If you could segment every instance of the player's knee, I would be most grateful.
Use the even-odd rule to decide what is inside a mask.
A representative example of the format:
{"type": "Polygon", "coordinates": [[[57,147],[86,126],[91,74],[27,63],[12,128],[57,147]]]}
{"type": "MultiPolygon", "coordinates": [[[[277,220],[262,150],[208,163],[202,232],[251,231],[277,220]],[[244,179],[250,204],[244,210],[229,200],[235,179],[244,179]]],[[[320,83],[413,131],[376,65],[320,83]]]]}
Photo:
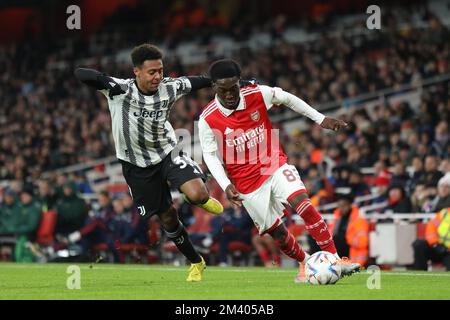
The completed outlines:
{"type": "Polygon", "coordinates": [[[300,203],[308,198],[308,194],[305,192],[303,192],[293,197],[289,202],[292,208],[296,209],[300,203]]]}
{"type": "Polygon", "coordinates": [[[186,195],[192,204],[202,204],[207,202],[209,198],[209,194],[206,188],[202,188],[198,190],[193,190],[186,195]]]}

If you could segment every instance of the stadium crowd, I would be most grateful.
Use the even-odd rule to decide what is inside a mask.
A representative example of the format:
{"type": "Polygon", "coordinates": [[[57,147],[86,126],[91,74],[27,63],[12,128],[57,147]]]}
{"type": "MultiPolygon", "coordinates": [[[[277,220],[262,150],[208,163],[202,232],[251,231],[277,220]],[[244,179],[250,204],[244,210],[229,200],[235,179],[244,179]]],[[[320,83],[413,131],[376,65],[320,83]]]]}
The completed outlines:
{"type": "MultiPolygon", "coordinates": [[[[355,36],[323,34],[317,41],[293,44],[283,40],[283,30],[289,26],[275,20],[271,26],[273,41],[270,47],[254,50],[244,47],[233,54],[243,67],[243,78],[256,78],[260,83],[279,87],[300,97],[313,106],[335,101],[345,106],[342,118],[350,124],[349,128],[336,134],[325,133],[321,128],[308,122],[306,127],[289,132],[284,130],[284,123],[277,123],[283,134],[283,146],[292,164],[296,166],[316,206],[335,202],[335,188],[350,187],[355,196],[376,193],[379,197],[376,201],[387,201],[388,205],[381,211],[390,210],[397,212],[435,212],[450,207],[450,81],[444,81],[422,90],[419,109],[414,109],[408,102],[394,103],[381,103],[373,108],[352,108],[358,95],[390,88],[399,89],[403,85],[419,85],[423,80],[450,73],[450,32],[435,16],[427,15],[427,28],[398,28],[355,36]],[[374,175],[364,175],[360,168],[373,168],[374,175]]],[[[3,188],[0,210],[0,234],[18,236],[15,257],[17,261],[33,260],[43,252],[33,244],[39,224],[40,212],[57,211],[55,235],[46,245],[45,260],[52,256],[52,251],[68,248],[74,243],[81,243],[81,250],[86,254],[95,244],[104,243],[115,261],[122,261],[121,243],[146,244],[152,240],[155,247],[163,246],[156,234],[147,234],[146,225],[135,212],[128,195],[103,193],[97,194],[98,202],[89,205],[76,194],[94,192],[82,173],[63,175],[54,174],[47,180],[40,179],[43,172],[108,156],[114,155],[110,118],[106,100],[99,94],[76,82],[72,72],[82,58],[92,58],[90,65],[116,77],[131,77],[131,65],[118,63],[112,59],[101,61],[100,57],[122,47],[128,34],[117,31],[104,36],[103,42],[110,46],[97,46],[101,33],[90,40],[75,38],[47,47],[34,40],[10,46],[0,52],[0,100],[3,106],[0,110],[0,180],[11,181],[8,188],[3,188]]],[[[205,217],[180,199],[178,205],[197,245],[207,247],[217,243],[218,262],[226,263],[225,250],[230,242],[238,240],[251,247],[254,231],[240,237],[242,230],[252,230],[244,216],[228,205],[222,221],[205,217]],[[197,231],[200,224],[196,219],[206,219],[197,231]]],[[[203,90],[180,101],[171,114],[173,127],[193,130],[193,123],[211,98],[211,91],[203,90]]],[[[185,66],[175,57],[167,57],[166,74],[173,77],[187,74],[205,74],[209,62],[185,66]]],[[[247,21],[235,27],[233,36],[243,42],[243,30],[247,21]]],[[[284,113],[287,108],[272,108],[274,114],[284,113]]],[[[216,184],[210,182],[211,191],[220,194],[216,184]]],[[[261,258],[267,265],[267,254],[261,253],[261,258]]]]}

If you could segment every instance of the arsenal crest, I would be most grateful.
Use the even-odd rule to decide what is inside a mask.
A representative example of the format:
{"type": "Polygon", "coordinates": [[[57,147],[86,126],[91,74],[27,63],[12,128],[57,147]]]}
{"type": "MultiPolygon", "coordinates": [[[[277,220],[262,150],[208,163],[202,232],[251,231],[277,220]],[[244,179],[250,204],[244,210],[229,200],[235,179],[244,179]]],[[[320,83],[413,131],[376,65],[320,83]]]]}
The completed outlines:
{"type": "Polygon", "coordinates": [[[258,110],[255,111],[250,114],[251,119],[254,121],[258,121],[260,119],[260,115],[258,110]]]}

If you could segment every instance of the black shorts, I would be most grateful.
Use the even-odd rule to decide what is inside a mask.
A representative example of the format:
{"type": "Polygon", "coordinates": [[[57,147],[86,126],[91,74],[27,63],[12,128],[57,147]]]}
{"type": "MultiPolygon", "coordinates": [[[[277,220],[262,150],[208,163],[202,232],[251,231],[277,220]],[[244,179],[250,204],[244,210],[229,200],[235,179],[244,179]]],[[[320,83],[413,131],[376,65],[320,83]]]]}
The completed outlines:
{"type": "Polygon", "coordinates": [[[171,189],[179,189],[184,183],[193,179],[200,178],[205,181],[206,177],[201,170],[197,163],[184,154],[180,154],[172,159],[172,152],[180,152],[175,149],[158,164],[144,168],[139,167],[125,161],[121,160],[123,174],[128,185],[135,204],[139,210],[139,214],[148,218],[153,215],[167,211],[172,204],[171,189]]]}

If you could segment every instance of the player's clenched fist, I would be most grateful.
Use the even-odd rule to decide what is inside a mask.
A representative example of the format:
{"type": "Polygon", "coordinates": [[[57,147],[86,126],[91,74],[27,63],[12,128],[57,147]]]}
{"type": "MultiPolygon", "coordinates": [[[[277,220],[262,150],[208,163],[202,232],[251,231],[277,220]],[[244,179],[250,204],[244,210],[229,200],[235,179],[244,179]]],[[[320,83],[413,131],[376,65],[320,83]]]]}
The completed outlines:
{"type": "Polygon", "coordinates": [[[243,200],[240,196],[238,192],[233,184],[229,184],[225,191],[228,199],[233,205],[240,207],[242,206],[242,202],[243,200]]]}
{"type": "Polygon", "coordinates": [[[338,119],[331,118],[329,117],[325,117],[321,124],[320,124],[322,128],[328,129],[332,130],[337,131],[342,128],[346,128],[348,125],[347,123],[342,120],[338,119]]]}

